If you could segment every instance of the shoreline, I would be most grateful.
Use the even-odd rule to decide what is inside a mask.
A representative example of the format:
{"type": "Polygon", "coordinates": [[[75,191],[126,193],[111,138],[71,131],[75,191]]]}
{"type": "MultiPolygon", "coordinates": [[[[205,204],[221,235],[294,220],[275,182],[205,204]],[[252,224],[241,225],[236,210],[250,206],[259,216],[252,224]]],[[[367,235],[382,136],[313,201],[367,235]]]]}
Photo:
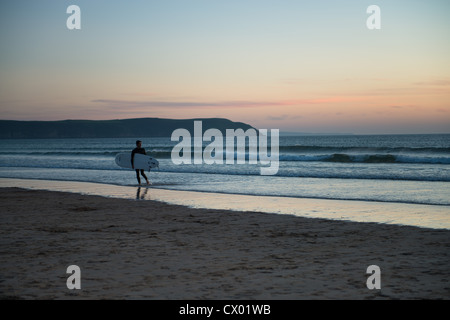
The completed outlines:
{"type": "Polygon", "coordinates": [[[426,228],[450,230],[450,210],[448,206],[440,205],[413,204],[397,202],[386,202],[351,200],[339,200],[247,195],[192,191],[162,189],[152,186],[124,186],[98,183],[71,181],[17,179],[9,178],[0,178],[0,187],[16,187],[35,190],[62,191],[90,195],[96,195],[111,198],[116,198],[140,200],[155,200],[174,205],[180,205],[192,208],[205,209],[259,212],[314,218],[370,223],[374,222],[382,224],[405,225],[426,228]]]}
{"type": "Polygon", "coordinates": [[[274,299],[450,299],[450,272],[448,268],[450,260],[450,231],[373,223],[361,223],[284,215],[211,209],[197,209],[154,201],[139,201],[63,192],[2,188],[1,240],[2,260],[1,266],[0,296],[5,299],[274,299]],[[81,268],[82,291],[71,291],[66,288],[66,267],[76,264],[81,268]],[[381,290],[368,290],[366,268],[371,265],[378,265],[381,270],[381,290]]]}

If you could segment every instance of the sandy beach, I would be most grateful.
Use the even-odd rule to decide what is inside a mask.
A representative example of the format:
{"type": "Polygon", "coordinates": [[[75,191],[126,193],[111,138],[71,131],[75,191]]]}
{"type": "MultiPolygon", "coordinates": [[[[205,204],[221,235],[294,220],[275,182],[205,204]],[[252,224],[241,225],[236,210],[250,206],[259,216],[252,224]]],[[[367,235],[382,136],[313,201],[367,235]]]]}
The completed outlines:
{"type": "Polygon", "coordinates": [[[2,188],[0,290],[1,299],[446,299],[450,298],[450,231],[401,226],[313,219],[282,215],[187,208],[155,201],[140,201],[15,188],[2,188]],[[381,290],[369,290],[366,285],[367,277],[366,270],[369,265],[378,265],[381,270],[381,290]],[[69,290],[66,286],[68,265],[78,265],[81,270],[81,290],[69,290]]]}

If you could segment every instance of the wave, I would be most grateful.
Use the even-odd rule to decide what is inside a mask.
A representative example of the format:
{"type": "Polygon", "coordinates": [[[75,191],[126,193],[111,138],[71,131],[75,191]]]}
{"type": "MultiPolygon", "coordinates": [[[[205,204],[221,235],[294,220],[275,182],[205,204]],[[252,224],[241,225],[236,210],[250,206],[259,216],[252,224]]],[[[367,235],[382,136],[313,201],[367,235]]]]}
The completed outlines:
{"type": "MultiPolygon", "coordinates": [[[[434,170],[425,175],[415,171],[404,171],[400,172],[393,170],[369,173],[362,171],[348,171],[346,172],[333,170],[315,171],[302,170],[302,171],[280,168],[276,176],[290,178],[304,178],[337,179],[376,180],[411,181],[444,182],[450,182],[450,176],[443,174],[436,174],[434,170]]],[[[184,174],[226,175],[233,176],[260,176],[260,166],[253,166],[247,169],[236,166],[235,170],[230,167],[219,166],[221,167],[208,166],[187,165],[181,166],[161,167],[151,171],[154,172],[184,174]]],[[[57,164],[47,165],[43,164],[25,165],[18,163],[14,165],[0,165],[0,170],[7,172],[17,169],[21,172],[25,172],[29,170],[71,170],[94,171],[109,171],[113,172],[124,171],[129,171],[129,169],[125,169],[113,166],[102,166],[94,167],[84,164],[73,165],[57,164]]]]}
{"type": "MultiPolygon", "coordinates": [[[[99,151],[95,152],[95,151],[79,151],[46,151],[16,152],[0,152],[0,156],[8,156],[12,157],[25,156],[29,156],[58,157],[62,156],[73,157],[115,157],[119,153],[126,152],[130,150],[99,151]]],[[[171,158],[171,152],[167,151],[158,151],[154,152],[148,152],[147,154],[153,157],[158,158],[171,158]]]]}
{"type": "MultiPolygon", "coordinates": [[[[450,164],[450,156],[411,155],[377,154],[352,154],[342,153],[320,154],[305,154],[301,155],[297,154],[283,154],[281,153],[278,160],[282,162],[324,162],[347,163],[384,163],[388,164],[397,163],[437,164],[450,164]]],[[[159,153],[151,153],[151,156],[162,159],[171,159],[171,153],[165,152],[161,152],[159,153]]],[[[234,156],[234,161],[240,158],[244,158],[248,162],[252,155],[248,153],[243,154],[235,153],[234,156]]],[[[260,157],[254,155],[252,156],[260,161],[260,157]]],[[[226,154],[223,158],[227,158],[226,154]]]]}
{"type": "Polygon", "coordinates": [[[1,157],[2,156],[79,156],[83,157],[96,156],[114,156],[118,153],[123,152],[121,151],[103,151],[97,152],[75,151],[36,151],[34,152],[0,152],[1,157]]]}
{"type": "Polygon", "coordinates": [[[353,146],[344,147],[328,146],[286,145],[288,146],[280,146],[279,148],[280,152],[287,152],[299,153],[310,152],[343,153],[348,152],[381,153],[450,153],[450,148],[446,147],[375,147],[353,146]]]}
{"type": "Polygon", "coordinates": [[[450,164],[450,157],[441,157],[415,156],[383,154],[361,154],[357,155],[351,154],[330,154],[326,155],[280,155],[280,161],[292,161],[315,162],[325,162],[348,163],[406,163],[429,164],[450,164]]]}
{"type": "MultiPolygon", "coordinates": [[[[356,154],[347,153],[309,154],[286,154],[280,153],[279,157],[279,161],[284,162],[324,162],[347,163],[383,163],[390,164],[394,163],[427,164],[450,164],[450,156],[435,155],[389,154],[358,153],[356,154]]],[[[50,151],[22,153],[10,153],[0,152],[0,157],[7,158],[14,160],[14,158],[18,159],[19,156],[38,157],[81,157],[97,157],[112,158],[119,153],[124,151],[118,150],[112,151],[88,152],[78,152],[50,151]]],[[[172,155],[172,151],[154,151],[146,154],[158,159],[171,159],[172,155]]],[[[242,154],[234,153],[234,160],[244,157],[247,162],[252,155],[248,153],[242,154]]],[[[229,155],[225,154],[224,159],[229,155]]],[[[193,152],[190,156],[193,157],[193,152]]]]}

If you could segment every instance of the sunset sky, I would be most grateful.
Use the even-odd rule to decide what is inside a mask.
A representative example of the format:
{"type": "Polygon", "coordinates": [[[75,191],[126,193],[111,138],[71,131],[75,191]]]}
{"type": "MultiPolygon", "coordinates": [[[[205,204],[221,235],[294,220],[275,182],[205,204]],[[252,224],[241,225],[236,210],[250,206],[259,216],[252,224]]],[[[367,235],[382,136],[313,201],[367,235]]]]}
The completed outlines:
{"type": "Polygon", "coordinates": [[[178,118],[220,117],[248,123],[258,128],[277,128],[284,131],[314,132],[385,133],[450,133],[450,0],[341,0],[137,0],[35,0],[0,1],[0,119],[21,120],[112,119],[147,117],[178,118]],[[66,8],[73,3],[81,7],[81,30],[68,30],[66,8]],[[369,30],[366,25],[368,6],[373,4],[381,7],[381,30],[369,30]]]}

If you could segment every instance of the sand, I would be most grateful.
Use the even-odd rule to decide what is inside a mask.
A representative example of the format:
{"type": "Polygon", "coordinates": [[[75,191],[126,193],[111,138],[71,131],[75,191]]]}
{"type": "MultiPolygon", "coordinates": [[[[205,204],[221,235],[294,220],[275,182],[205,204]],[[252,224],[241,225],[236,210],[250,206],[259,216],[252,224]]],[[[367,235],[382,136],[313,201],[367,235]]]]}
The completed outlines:
{"type": "Polygon", "coordinates": [[[126,200],[59,192],[1,188],[1,231],[0,298],[7,299],[274,299],[450,299],[450,231],[403,226],[337,221],[253,212],[237,212],[221,210],[195,209],[152,201],[126,200]],[[369,290],[366,285],[367,277],[366,270],[369,265],[379,265],[381,272],[381,290],[369,290]],[[68,265],[78,265],[81,270],[81,290],[69,290],[65,283],[69,276],[66,272],[68,265]]]}

